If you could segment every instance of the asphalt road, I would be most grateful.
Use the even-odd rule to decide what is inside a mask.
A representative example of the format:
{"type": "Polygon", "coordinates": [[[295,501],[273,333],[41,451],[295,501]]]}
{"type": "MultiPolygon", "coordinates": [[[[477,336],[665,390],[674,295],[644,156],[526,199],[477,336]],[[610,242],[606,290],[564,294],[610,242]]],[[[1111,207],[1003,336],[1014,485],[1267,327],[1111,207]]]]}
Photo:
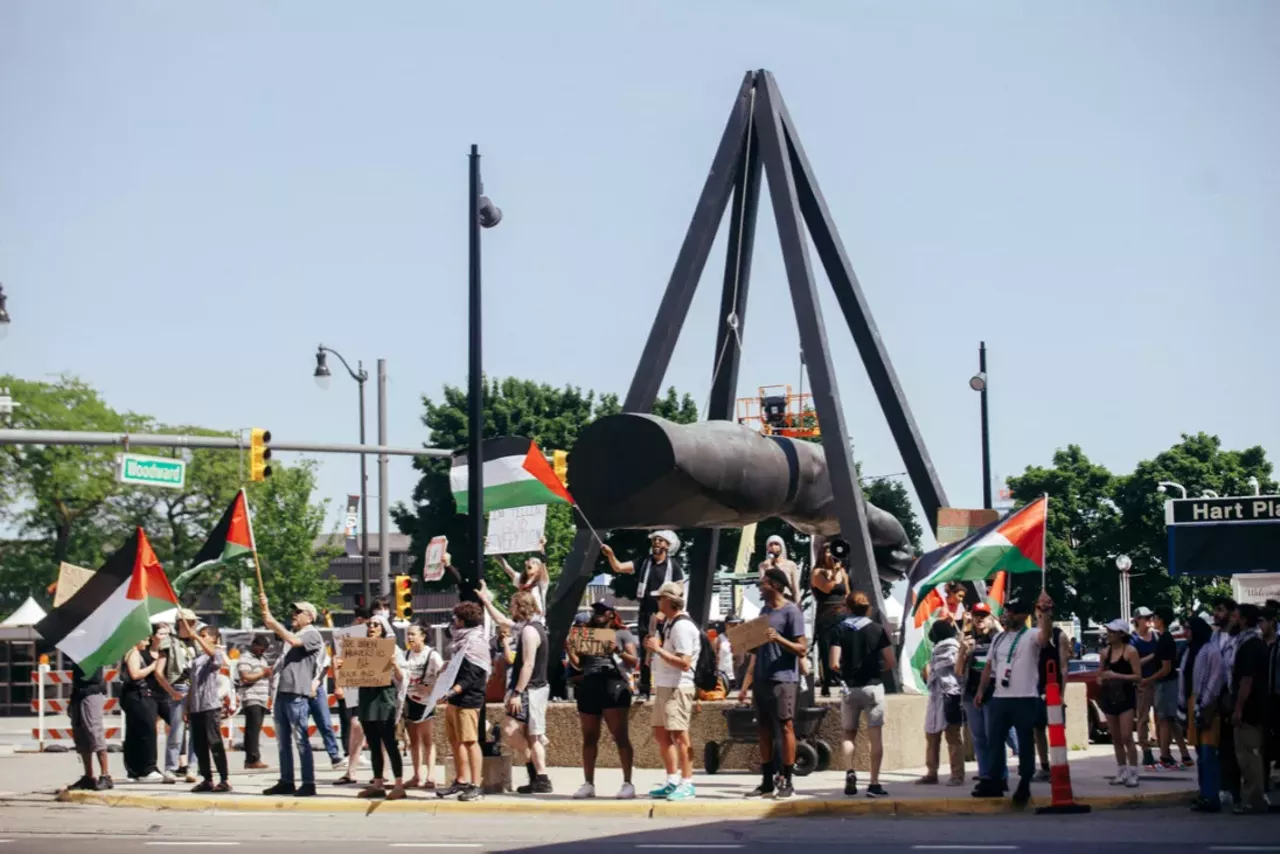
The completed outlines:
{"type": "Polygon", "coordinates": [[[1198,816],[1181,809],[1107,812],[1067,817],[1008,815],[902,819],[863,817],[712,821],[487,815],[474,819],[406,814],[347,815],[250,813],[173,813],[54,804],[33,800],[6,802],[0,809],[0,854],[124,854],[178,852],[189,854],[274,854],[299,849],[323,854],[426,852],[516,852],[571,854],[606,851],[616,854],[651,851],[733,851],[781,854],[811,850],[816,854],[852,850],[902,853],[922,851],[1008,851],[1035,854],[1133,852],[1136,846],[1153,847],[1165,854],[1222,851],[1280,851],[1280,820],[1275,817],[1198,816]]]}

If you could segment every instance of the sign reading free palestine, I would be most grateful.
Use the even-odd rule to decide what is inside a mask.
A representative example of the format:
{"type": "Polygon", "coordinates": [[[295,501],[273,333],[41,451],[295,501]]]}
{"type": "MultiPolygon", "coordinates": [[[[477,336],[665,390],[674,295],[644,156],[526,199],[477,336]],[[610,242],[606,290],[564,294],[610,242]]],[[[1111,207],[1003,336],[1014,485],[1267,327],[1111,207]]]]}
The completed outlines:
{"type": "Polygon", "coordinates": [[[184,488],[186,465],[185,461],[178,459],[153,457],[134,454],[120,454],[119,458],[118,479],[119,483],[147,486],[156,486],[179,489],[184,488]]]}

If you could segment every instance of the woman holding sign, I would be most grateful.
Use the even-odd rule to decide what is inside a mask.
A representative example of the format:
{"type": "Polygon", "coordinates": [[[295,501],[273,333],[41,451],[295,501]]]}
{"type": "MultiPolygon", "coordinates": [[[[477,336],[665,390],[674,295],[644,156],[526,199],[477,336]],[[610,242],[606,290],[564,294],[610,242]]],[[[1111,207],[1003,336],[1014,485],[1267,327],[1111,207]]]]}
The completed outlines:
{"type": "MultiPolygon", "coordinates": [[[[370,748],[374,777],[370,785],[358,793],[359,798],[385,798],[390,801],[406,798],[401,755],[396,740],[396,723],[399,706],[399,684],[406,678],[401,651],[395,647],[391,660],[391,677],[386,686],[361,687],[359,693],[359,719],[370,748]],[[393,789],[388,793],[384,787],[384,760],[389,757],[395,782],[393,789]]],[[[390,638],[394,644],[394,634],[386,618],[378,614],[367,623],[369,639],[390,638]]],[[[343,660],[339,659],[334,663],[341,669],[343,660]]]]}
{"type": "Polygon", "coordinates": [[[408,628],[406,634],[408,653],[406,663],[409,685],[404,712],[407,725],[410,758],[413,765],[413,774],[405,787],[435,791],[434,775],[436,757],[433,736],[435,706],[426,706],[443,666],[443,660],[436,650],[426,645],[426,629],[416,623],[408,628]],[[423,781],[423,766],[425,762],[425,781],[423,781]]]}
{"type": "Polygon", "coordinates": [[[629,735],[629,717],[632,698],[628,674],[638,665],[637,639],[622,623],[613,600],[607,597],[593,604],[591,616],[585,626],[574,628],[565,644],[570,664],[584,675],[575,693],[583,736],[583,766],[585,783],[574,795],[575,800],[595,798],[594,776],[602,718],[616,743],[625,782],[616,798],[631,799],[636,796],[632,782],[633,750],[629,735]],[[600,631],[607,638],[602,645],[598,639],[600,631]]]}

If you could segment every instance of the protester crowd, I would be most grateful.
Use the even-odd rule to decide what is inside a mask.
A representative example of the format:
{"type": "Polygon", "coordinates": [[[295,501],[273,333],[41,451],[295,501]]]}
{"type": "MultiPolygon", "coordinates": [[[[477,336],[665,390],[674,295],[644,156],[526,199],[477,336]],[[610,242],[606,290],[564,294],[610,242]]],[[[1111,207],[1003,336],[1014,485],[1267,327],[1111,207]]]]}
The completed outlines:
{"type": "MultiPolygon", "coordinates": [[[[581,723],[583,781],[574,798],[596,798],[595,772],[602,728],[616,744],[624,782],[616,798],[636,798],[630,708],[635,701],[651,701],[647,721],[666,773],[648,797],[676,801],[696,798],[690,725],[696,701],[734,697],[755,709],[761,781],[746,797],[785,799],[794,795],[797,701],[809,679],[823,692],[839,688],[846,796],[861,793],[853,762],[856,741],[865,728],[871,762],[865,797],[888,796],[880,780],[886,685],[897,666],[893,644],[863,593],[852,590],[838,550],[825,545],[809,580],[816,606],[813,640],[806,636],[798,569],[777,537],[760,566],[759,591],[768,632],[754,650],[735,650],[723,625],[714,638],[687,613],[678,537],[658,530],[647,554],[622,562],[606,545],[602,550],[615,572],[636,574],[640,616],[634,633],[624,625],[616,601],[602,597],[577,622],[563,650],[551,651],[545,623],[547,572],[540,560],[531,557],[520,574],[505,566],[517,589],[504,612],[482,581],[452,610],[448,659],[460,659],[449,684],[436,691],[446,660],[428,644],[426,627],[410,624],[392,660],[389,685],[335,690],[342,738],[333,736],[326,681],[344,663],[338,638],[331,654],[316,624],[318,611],[310,602],[292,602],[287,626],[273,615],[265,595],[259,601],[264,626],[275,636],[258,635],[232,660],[217,630],[183,609],[173,625],[162,623],[122,661],[120,702],[126,718],[123,764],[130,780],[196,783],[195,792],[230,792],[221,725],[232,715],[243,711],[245,769],[262,771],[261,732],[270,709],[278,752],[279,779],[265,795],[305,797],[318,793],[309,727],[315,722],[334,769],[344,771],[332,784],[357,786],[363,748],[368,746],[373,778],[358,793],[361,798],[403,799],[411,789],[468,802],[483,798],[486,685],[498,658],[508,665],[501,738],[529,778],[516,792],[532,796],[553,792],[545,769],[552,655],[564,662],[581,723]],[[437,787],[434,726],[438,714],[455,764],[453,779],[437,787]],[[163,758],[158,750],[157,721],[166,723],[163,758]],[[810,673],[809,647],[818,648],[818,674],[810,673]],[[402,744],[410,759],[411,775],[406,780],[402,744]]],[[[1119,765],[1112,784],[1136,788],[1143,772],[1195,767],[1200,781],[1195,810],[1219,812],[1227,797],[1237,813],[1265,810],[1270,770],[1280,757],[1280,661],[1276,639],[1278,603],[1257,607],[1222,599],[1209,615],[1189,617],[1180,649],[1171,610],[1139,608],[1132,619],[1110,622],[1099,658],[1098,697],[1119,765]]],[[[1052,678],[1064,687],[1075,641],[1053,624],[1053,601],[1011,596],[998,617],[985,602],[965,608],[963,587],[950,584],[931,624],[925,724],[926,772],[917,785],[966,785],[964,728],[970,731],[978,765],[973,797],[1003,797],[1010,792],[1009,751],[1018,757],[1012,801],[1025,806],[1033,783],[1049,780],[1047,685],[1052,678]],[[944,743],[949,757],[946,779],[939,775],[944,743]]],[[[71,716],[85,775],[71,788],[111,789],[102,718],[104,673],[75,670],[71,716]]],[[[370,638],[395,638],[386,600],[355,616],[370,638]]]]}

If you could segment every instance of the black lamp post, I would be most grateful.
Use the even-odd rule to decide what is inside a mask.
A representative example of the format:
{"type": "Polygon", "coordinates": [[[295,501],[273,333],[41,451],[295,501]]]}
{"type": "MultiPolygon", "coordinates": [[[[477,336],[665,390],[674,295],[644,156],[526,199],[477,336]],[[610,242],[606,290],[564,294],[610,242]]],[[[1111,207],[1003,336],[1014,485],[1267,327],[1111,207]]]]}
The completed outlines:
{"type": "Polygon", "coordinates": [[[983,484],[983,503],[984,509],[992,509],[993,505],[992,496],[992,479],[990,461],[990,449],[988,415],[988,382],[986,360],[985,342],[980,342],[979,357],[979,373],[973,376],[970,381],[970,387],[980,393],[983,484]]]}
{"type": "MultiPolygon", "coordinates": [[[[321,389],[328,389],[331,383],[331,373],[327,364],[326,353],[331,353],[339,359],[359,388],[359,441],[362,446],[366,444],[365,411],[365,384],[369,374],[362,368],[362,362],[357,362],[357,370],[352,370],[342,355],[335,350],[319,345],[316,354],[315,380],[321,389]]],[[[360,453],[361,504],[361,523],[362,585],[363,607],[368,608],[372,606],[370,582],[370,564],[368,544],[368,524],[367,463],[365,454],[360,453]]]]}
{"type": "Polygon", "coordinates": [[[469,429],[468,452],[468,483],[469,525],[475,588],[483,581],[484,551],[483,463],[481,453],[483,437],[482,302],[481,273],[481,228],[493,228],[502,220],[502,213],[483,192],[478,146],[473,144],[470,153],[470,182],[468,223],[469,243],[469,372],[468,409],[469,429]]]}
{"type": "Polygon", "coordinates": [[[7,336],[11,319],[6,307],[7,298],[3,291],[3,286],[0,286],[0,340],[7,336]]]}

